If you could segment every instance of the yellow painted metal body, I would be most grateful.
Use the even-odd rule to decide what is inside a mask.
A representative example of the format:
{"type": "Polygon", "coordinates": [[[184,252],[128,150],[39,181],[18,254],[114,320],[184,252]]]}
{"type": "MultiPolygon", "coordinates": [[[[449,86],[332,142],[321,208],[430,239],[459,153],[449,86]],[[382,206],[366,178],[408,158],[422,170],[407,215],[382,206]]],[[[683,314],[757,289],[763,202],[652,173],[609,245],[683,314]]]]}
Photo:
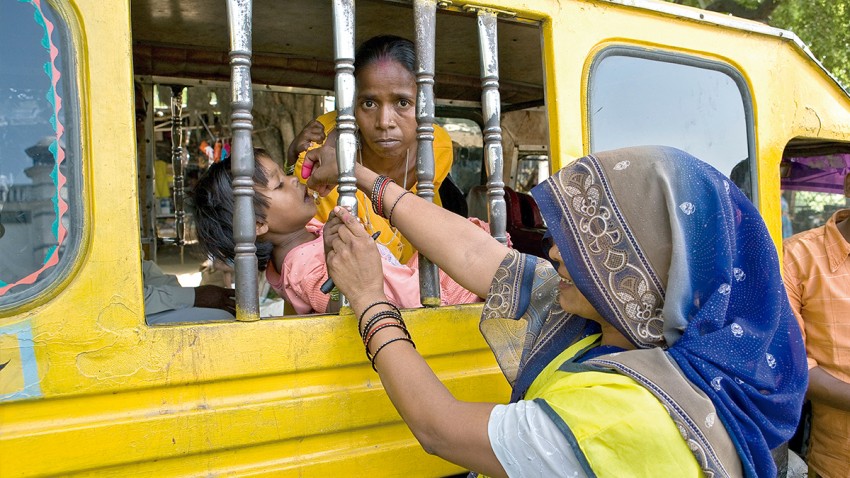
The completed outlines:
{"type": "MultiPolygon", "coordinates": [[[[85,216],[83,242],[74,266],[64,279],[31,302],[3,314],[0,325],[29,327],[41,396],[0,403],[0,477],[45,475],[82,476],[196,476],[200,475],[349,476],[445,475],[462,472],[458,467],[423,452],[398,416],[365,358],[350,315],[311,316],[249,322],[153,327],[144,324],[139,241],[129,3],[76,0],[58,5],[70,22],[79,54],[78,73],[81,94],[85,216]]],[[[746,78],[753,99],[760,205],[773,236],[780,239],[779,162],[784,147],[792,138],[803,137],[850,141],[850,98],[796,46],[781,39],[607,2],[529,0],[474,2],[516,12],[521,19],[541,22],[553,169],[587,153],[586,79],[594,55],[607,45],[618,44],[681,52],[730,64],[746,78]]],[[[510,391],[477,327],[481,305],[404,311],[420,351],[459,399],[506,402],[510,391]]],[[[1,359],[15,354],[19,343],[0,336],[1,359]]],[[[15,388],[19,382],[9,378],[4,386],[15,388]]]]}

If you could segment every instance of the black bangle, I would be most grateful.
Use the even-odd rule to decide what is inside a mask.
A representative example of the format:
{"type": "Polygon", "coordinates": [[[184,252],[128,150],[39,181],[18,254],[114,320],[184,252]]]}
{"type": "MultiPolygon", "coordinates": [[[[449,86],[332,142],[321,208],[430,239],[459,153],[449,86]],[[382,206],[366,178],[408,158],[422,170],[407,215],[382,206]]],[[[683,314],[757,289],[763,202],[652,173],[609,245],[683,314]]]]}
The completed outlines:
{"type": "Polygon", "coordinates": [[[396,206],[403,197],[408,194],[413,194],[409,191],[405,191],[400,195],[398,196],[391,206],[391,207],[387,216],[387,219],[390,226],[393,226],[392,219],[393,213],[396,206]]]}
{"type": "Polygon", "coordinates": [[[409,332],[405,326],[399,323],[388,322],[388,323],[381,324],[373,328],[368,335],[365,340],[365,350],[367,359],[371,360],[372,355],[369,351],[369,345],[372,340],[377,332],[385,328],[397,328],[403,331],[403,332],[407,338],[412,338],[409,332]]]}
{"type": "Polygon", "coordinates": [[[375,366],[377,355],[378,357],[379,352],[383,349],[388,345],[394,342],[401,341],[407,341],[412,345],[414,349],[416,348],[415,344],[410,338],[404,337],[396,337],[385,342],[377,348],[374,354],[372,355],[371,362],[373,370],[377,372],[376,366],[375,366]]]}
{"type": "Polygon", "coordinates": [[[394,182],[390,177],[379,175],[373,186],[370,198],[373,210],[378,215],[383,217],[383,195],[385,189],[389,183],[394,182]]]}
{"type": "Polygon", "coordinates": [[[359,331],[359,326],[365,316],[366,312],[373,307],[377,305],[383,304],[392,307],[397,312],[399,311],[398,307],[392,303],[388,301],[378,301],[369,305],[365,308],[361,314],[358,319],[358,329],[359,331]]]}
{"type": "Polygon", "coordinates": [[[361,332],[361,339],[365,341],[368,331],[380,320],[386,318],[391,318],[402,324],[403,324],[403,320],[398,312],[390,310],[383,310],[385,311],[380,311],[370,318],[366,325],[361,332]]]}

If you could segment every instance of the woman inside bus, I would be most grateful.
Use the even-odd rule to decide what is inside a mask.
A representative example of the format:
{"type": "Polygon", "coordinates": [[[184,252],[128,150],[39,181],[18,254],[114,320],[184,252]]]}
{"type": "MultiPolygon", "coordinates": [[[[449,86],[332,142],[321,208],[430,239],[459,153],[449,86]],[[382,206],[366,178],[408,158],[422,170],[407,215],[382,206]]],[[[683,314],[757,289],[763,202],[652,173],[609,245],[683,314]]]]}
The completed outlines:
{"type": "MultiPolygon", "coordinates": [[[[358,129],[359,146],[356,160],[370,169],[391,178],[407,190],[416,191],[417,120],[415,114],[417,88],[415,81],[415,48],[411,41],[395,36],[377,36],[366,41],[357,50],[354,61],[356,92],[354,112],[358,129]]],[[[331,112],[310,123],[291,144],[288,154],[289,162],[318,142],[328,145],[308,152],[308,157],[316,158],[323,156],[335,162],[336,112],[331,112]]],[[[359,206],[358,215],[371,232],[381,231],[378,241],[384,244],[402,263],[406,263],[415,251],[411,246],[384,218],[374,215],[368,196],[357,193],[359,206]]],[[[438,125],[434,125],[434,203],[444,205],[440,192],[443,185],[461,194],[447,177],[451,168],[453,159],[452,142],[446,131],[438,125]]],[[[315,218],[324,223],[337,202],[338,196],[335,190],[320,200],[315,218]]],[[[303,157],[296,162],[296,177],[309,177],[313,160],[307,160],[307,168],[302,171],[303,157]]]]}
{"type": "MultiPolygon", "coordinates": [[[[575,161],[532,190],[555,242],[548,251],[553,263],[512,251],[458,217],[390,184],[380,198],[393,222],[417,248],[468,289],[486,298],[480,328],[514,390],[510,405],[456,401],[416,351],[404,322],[382,293],[380,260],[367,232],[346,210],[337,207],[325,230],[328,270],[360,319],[361,336],[388,395],[425,450],[480,473],[497,476],[775,476],[776,468],[769,451],[788,440],[796,428],[807,383],[804,345],[781,283],[776,249],[756,208],[723,174],[683,152],[665,147],[641,147],[598,153],[575,161]]],[[[380,177],[359,165],[355,171],[359,189],[370,189],[380,177]]]]}

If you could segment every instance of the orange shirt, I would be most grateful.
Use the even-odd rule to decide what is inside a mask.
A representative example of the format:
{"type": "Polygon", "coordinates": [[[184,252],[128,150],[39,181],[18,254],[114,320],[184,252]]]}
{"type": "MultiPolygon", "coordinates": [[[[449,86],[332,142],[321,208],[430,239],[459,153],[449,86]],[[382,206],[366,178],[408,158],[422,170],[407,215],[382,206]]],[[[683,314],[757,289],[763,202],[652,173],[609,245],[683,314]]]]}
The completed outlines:
{"type": "MultiPolygon", "coordinates": [[[[784,281],[791,305],[801,327],[806,344],[809,369],[819,366],[835,378],[850,383],[850,244],[842,236],[835,224],[850,216],[850,208],[835,213],[824,226],[800,233],[784,241],[784,281]]],[[[813,401],[813,418],[809,464],[822,476],[850,476],[850,413],[813,401]]]]}

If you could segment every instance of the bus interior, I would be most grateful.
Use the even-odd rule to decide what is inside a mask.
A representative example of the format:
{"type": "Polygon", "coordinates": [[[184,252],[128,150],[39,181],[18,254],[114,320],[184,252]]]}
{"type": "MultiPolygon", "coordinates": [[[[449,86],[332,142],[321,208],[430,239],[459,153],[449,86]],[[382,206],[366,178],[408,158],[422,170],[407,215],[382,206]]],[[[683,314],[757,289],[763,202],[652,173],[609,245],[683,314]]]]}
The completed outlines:
{"type": "MultiPolygon", "coordinates": [[[[221,157],[206,153],[217,148],[229,149],[230,80],[225,2],[188,1],[180,3],[140,0],[132,2],[133,61],[136,101],[141,240],[146,256],[158,263],[165,272],[177,275],[183,285],[213,284],[231,287],[233,279],[232,267],[204,257],[194,235],[191,208],[187,204],[185,235],[181,243],[176,236],[172,150],[173,102],[178,100],[182,141],[180,145],[187,192],[210,162],[221,157]]],[[[252,66],[253,98],[253,145],[269,151],[277,162],[286,167],[286,147],[312,118],[334,109],[334,68],[331,2],[256,2],[254,9],[252,66]],[[298,22],[279,22],[288,18],[299,18],[298,22]]],[[[501,123],[504,158],[503,177],[506,183],[507,229],[515,248],[539,255],[544,225],[528,191],[549,173],[547,118],[544,99],[544,78],[540,23],[516,18],[504,12],[498,24],[499,64],[498,78],[503,112],[501,123]]],[[[476,12],[456,8],[439,10],[437,21],[435,96],[437,123],[445,128],[454,143],[454,160],[451,175],[459,190],[459,213],[487,220],[487,170],[484,154],[476,12]]],[[[409,3],[368,1],[357,2],[355,13],[355,44],[382,33],[413,39],[414,10],[409,3]]],[[[264,316],[282,315],[284,303],[261,279],[261,311],[264,316]]]]}

